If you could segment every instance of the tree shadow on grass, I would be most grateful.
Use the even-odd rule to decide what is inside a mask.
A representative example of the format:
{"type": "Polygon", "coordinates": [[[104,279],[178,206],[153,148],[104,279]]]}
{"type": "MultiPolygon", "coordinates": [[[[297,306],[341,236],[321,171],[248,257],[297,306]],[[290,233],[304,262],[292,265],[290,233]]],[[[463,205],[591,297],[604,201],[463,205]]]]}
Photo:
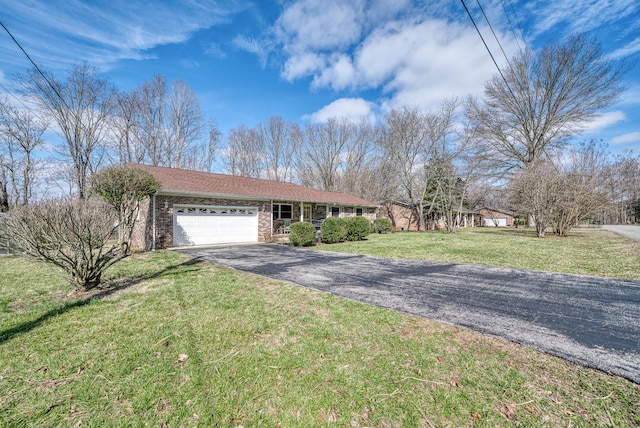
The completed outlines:
{"type": "Polygon", "coordinates": [[[25,322],[16,326],[0,332],[0,345],[10,340],[16,336],[30,331],[38,327],[49,319],[67,312],[73,309],[84,306],[90,303],[94,300],[100,300],[106,298],[119,291],[132,287],[144,281],[151,280],[169,274],[185,273],[184,267],[195,266],[205,261],[196,258],[178,264],[169,266],[157,272],[138,278],[128,280],[121,282],[114,286],[100,290],[87,296],[83,299],[68,303],[60,307],[50,310],[33,320],[25,322]]]}

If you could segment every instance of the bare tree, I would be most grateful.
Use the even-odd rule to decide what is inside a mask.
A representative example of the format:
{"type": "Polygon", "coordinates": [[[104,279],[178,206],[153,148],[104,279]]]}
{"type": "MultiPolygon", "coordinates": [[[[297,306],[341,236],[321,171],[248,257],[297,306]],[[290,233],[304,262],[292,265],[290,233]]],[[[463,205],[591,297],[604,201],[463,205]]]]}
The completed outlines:
{"type": "Polygon", "coordinates": [[[429,131],[426,125],[425,114],[416,108],[405,107],[399,110],[393,110],[387,114],[378,130],[376,142],[382,148],[383,156],[391,161],[387,165],[392,168],[396,176],[399,187],[396,198],[407,202],[417,210],[416,214],[419,219],[419,226],[421,230],[425,230],[425,221],[422,215],[423,209],[423,199],[426,185],[425,174],[425,168],[431,151],[429,131]]]}
{"type": "Polygon", "coordinates": [[[426,180],[424,199],[427,206],[427,215],[437,211],[441,215],[448,233],[455,233],[460,225],[461,213],[464,206],[469,184],[480,175],[482,163],[484,159],[480,148],[475,144],[474,135],[469,129],[457,129],[455,125],[456,119],[456,114],[459,104],[456,99],[443,102],[438,113],[426,115],[426,119],[431,141],[431,153],[425,166],[426,180]]]}
{"type": "Polygon", "coordinates": [[[182,167],[188,169],[210,172],[213,168],[218,156],[220,140],[222,135],[214,119],[210,119],[208,125],[208,139],[199,142],[193,145],[183,158],[182,167]]]}
{"type": "Polygon", "coordinates": [[[8,171],[5,165],[6,164],[4,155],[0,150],[0,213],[9,211],[9,199],[8,186],[7,181],[8,171]]]}
{"type": "Polygon", "coordinates": [[[538,237],[544,237],[546,229],[552,224],[556,216],[562,187],[562,177],[555,165],[548,160],[538,160],[517,172],[512,176],[509,188],[511,197],[510,204],[517,213],[525,213],[530,216],[535,228],[538,237]]]}
{"type": "Polygon", "coordinates": [[[137,141],[134,141],[144,149],[144,160],[152,165],[185,168],[210,170],[219,137],[219,131],[212,120],[207,134],[201,105],[195,92],[182,80],[177,80],[168,85],[164,76],[157,75],[150,81],[146,82],[130,95],[129,100],[138,111],[133,111],[137,141]]]}
{"type": "Polygon", "coordinates": [[[605,223],[617,223],[640,222],[640,156],[634,154],[632,150],[628,150],[617,156],[611,167],[611,177],[608,185],[609,205],[603,209],[598,221],[605,223]]]}
{"type": "Polygon", "coordinates": [[[264,174],[267,179],[278,181],[292,181],[294,172],[294,153],[296,145],[295,140],[300,132],[295,125],[287,122],[281,116],[273,116],[265,123],[258,124],[257,131],[261,141],[261,145],[264,149],[264,174]]]}
{"type": "Polygon", "coordinates": [[[151,81],[147,81],[142,86],[137,89],[137,94],[140,104],[140,111],[138,119],[140,128],[140,134],[141,142],[145,149],[147,160],[151,165],[158,166],[164,165],[163,157],[163,149],[165,138],[165,127],[166,105],[165,107],[166,80],[163,75],[155,75],[151,81]]]}
{"type": "Polygon", "coordinates": [[[58,267],[69,275],[69,280],[76,290],[85,291],[95,288],[102,282],[102,275],[107,268],[126,256],[120,250],[119,245],[108,245],[117,225],[117,216],[111,207],[99,201],[90,199],[70,201],[60,200],[16,208],[11,211],[4,221],[12,244],[27,255],[58,267]]]}
{"type": "Polygon", "coordinates": [[[377,196],[371,188],[376,179],[376,161],[375,132],[372,126],[368,120],[363,118],[358,123],[353,125],[353,134],[348,143],[346,152],[342,155],[343,161],[343,165],[340,175],[340,191],[356,195],[368,199],[372,199],[377,196]]]}
{"type": "Polygon", "coordinates": [[[165,146],[164,162],[167,166],[176,167],[182,167],[189,153],[202,138],[203,124],[203,116],[202,109],[196,94],[183,80],[178,80],[171,83],[168,113],[167,134],[165,146]]]}
{"type": "Polygon", "coordinates": [[[103,159],[106,143],[105,139],[112,106],[110,100],[112,88],[108,81],[100,76],[97,69],[85,63],[81,65],[72,65],[65,80],[60,80],[49,74],[42,74],[37,70],[33,70],[21,79],[23,88],[31,98],[43,111],[50,120],[55,123],[66,144],[64,152],[70,159],[73,165],[75,185],[78,197],[83,198],[87,197],[87,176],[96,171],[103,159]]]}
{"type": "Polygon", "coordinates": [[[425,207],[428,215],[445,202],[449,205],[461,205],[465,193],[458,194],[461,197],[454,197],[454,188],[459,187],[460,183],[457,168],[468,145],[458,138],[454,125],[455,114],[458,104],[456,100],[450,100],[442,103],[439,110],[432,112],[422,112],[415,108],[406,108],[391,111],[386,117],[382,125],[378,128],[377,143],[382,150],[382,156],[390,161],[386,164],[395,173],[396,179],[391,181],[399,184],[395,199],[403,200],[415,208],[420,230],[426,230],[425,207]]]}
{"type": "Polygon", "coordinates": [[[115,141],[115,148],[117,155],[117,161],[120,163],[142,163],[147,156],[147,152],[141,136],[141,128],[143,123],[140,119],[142,111],[142,105],[138,91],[133,91],[128,93],[120,92],[114,94],[114,112],[111,119],[113,136],[115,141]]]}
{"type": "Polygon", "coordinates": [[[256,178],[260,178],[263,172],[264,152],[261,139],[255,129],[246,128],[244,125],[240,125],[230,131],[228,137],[228,145],[224,162],[226,169],[229,174],[233,175],[256,178]]]}
{"type": "Polygon", "coordinates": [[[555,161],[561,172],[561,184],[557,200],[558,204],[553,221],[554,232],[559,236],[564,236],[579,222],[594,214],[598,210],[606,206],[609,200],[607,189],[611,174],[610,156],[604,147],[592,141],[572,148],[568,154],[569,155],[555,161]]]}
{"type": "Polygon", "coordinates": [[[491,148],[495,159],[503,169],[509,169],[526,167],[564,145],[569,138],[577,135],[596,114],[616,101],[623,90],[622,79],[626,66],[605,57],[598,41],[581,34],[570,36],[564,43],[551,43],[538,52],[526,50],[516,55],[502,71],[500,76],[494,76],[485,86],[485,98],[483,102],[469,98],[467,109],[469,118],[491,148]]]}
{"type": "Polygon", "coordinates": [[[2,167],[5,173],[5,185],[9,182],[11,190],[4,189],[7,197],[12,196],[7,202],[7,206],[27,205],[32,201],[34,188],[37,180],[39,162],[34,156],[34,151],[43,145],[42,137],[48,125],[38,119],[29,111],[22,111],[11,106],[6,99],[0,99],[0,151],[3,155],[2,167]]]}
{"type": "Polygon", "coordinates": [[[331,118],[327,122],[319,123],[308,123],[305,128],[304,135],[304,142],[297,147],[296,159],[298,175],[303,185],[329,191],[340,191],[340,176],[343,163],[343,155],[348,150],[350,142],[354,137],[355,128],[351,122],[345,118],[341,119],[331,118]]]}

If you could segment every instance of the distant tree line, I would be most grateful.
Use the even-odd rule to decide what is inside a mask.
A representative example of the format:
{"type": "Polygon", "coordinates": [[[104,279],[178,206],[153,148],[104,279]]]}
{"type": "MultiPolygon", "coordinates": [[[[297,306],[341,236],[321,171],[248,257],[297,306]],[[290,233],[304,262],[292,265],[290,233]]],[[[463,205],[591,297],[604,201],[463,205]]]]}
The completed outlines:
{"type": "Polygon", "coordinates": [[[119,91],[90,64],[73,65],[63,78],[35,69],[15,77],[27,110],[6,96],[0,98],[0,211],[48,198],[45,182],[63,184],[67,195],[81,199],[89,197],[90,177],[105,167],[130,162],[207,171],[215,170],[235,175],[296,182],[312,188],[350,193],[385,205],[398,200],[414,208],[421,230],[429,228],[429,220],[438,217],[452,233],[459,226],[461,210],[486,205],[508,208],[534,224],[541,235],[549,225],[561,236],[580,220],[627,222],[638,218],[640,157],[630,152],[614,157],[598,143],[571,144],[590,120],[620,97],[625,64],[604,57],[599,42],[580,34],[548,45],[539,51],[521,50],[485,87],[485,97],[443,100],[438,108],[428,111],[410,105],[388,111],[377,123],[334,118],[324,122],[292,123],[277,115],[252,127],[240,124],[223,136],[212,118],[206,118],[196,93],[182,80],[170,82],[158,75],[127,92],[119,91]],[[60,135],[60,144],[47,143],[44,138],[47,129],[60,135]],[[46,165],[55,163],[52,175],[45,177],[46,165]]]}

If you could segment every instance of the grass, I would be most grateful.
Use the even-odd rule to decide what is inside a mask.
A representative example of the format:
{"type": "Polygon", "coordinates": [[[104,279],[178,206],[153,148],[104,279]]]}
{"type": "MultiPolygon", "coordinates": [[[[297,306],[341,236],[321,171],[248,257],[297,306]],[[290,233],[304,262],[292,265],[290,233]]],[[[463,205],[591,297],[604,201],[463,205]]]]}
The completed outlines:
{"type": "Polygon", "coordinates": [[[0,257],[0,426],[185,426],[354,426],[403,427],[456,426],[637,426],[640,422],[640,386],[620,378],[575,365],[531,349],[462,329],[192,260],[170,251],[136,255],[109,270],[114,288],[89,295],[72,294],[63,279],[42,266],[19,258],[0,257]]]}
{"type": "Polygon", "coordinates": [[[469,228],[460,230],[454,234],[437,231],[423,233],[407,232],[369,236],[367,241],[353,242],[321,246],[316,248],[325,250],[385,257],[425,260],[439,262],[483,265],[617,278],[640,279],[640,244],[602,229],[574,229],[566,239],[550,236],[538,239],[532,229],[469,228]]]}

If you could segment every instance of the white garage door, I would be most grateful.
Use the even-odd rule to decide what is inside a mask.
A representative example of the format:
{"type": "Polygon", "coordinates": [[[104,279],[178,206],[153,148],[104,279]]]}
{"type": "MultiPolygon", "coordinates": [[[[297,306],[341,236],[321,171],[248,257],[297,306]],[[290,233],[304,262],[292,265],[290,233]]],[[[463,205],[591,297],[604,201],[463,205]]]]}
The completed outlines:
{"type": "Polygon", "coordinates": [[[496,222],[498,227],[507,227],[507,218],[485,218],[484,221],[486,227],[496,227],[496,222]]]}
{"type": "Polygon", "coordinates": [[[174,206],[173,246],[175,246],[258,242],[258,209],[254,207],[231,207],[209,206],[174,206]]]}

